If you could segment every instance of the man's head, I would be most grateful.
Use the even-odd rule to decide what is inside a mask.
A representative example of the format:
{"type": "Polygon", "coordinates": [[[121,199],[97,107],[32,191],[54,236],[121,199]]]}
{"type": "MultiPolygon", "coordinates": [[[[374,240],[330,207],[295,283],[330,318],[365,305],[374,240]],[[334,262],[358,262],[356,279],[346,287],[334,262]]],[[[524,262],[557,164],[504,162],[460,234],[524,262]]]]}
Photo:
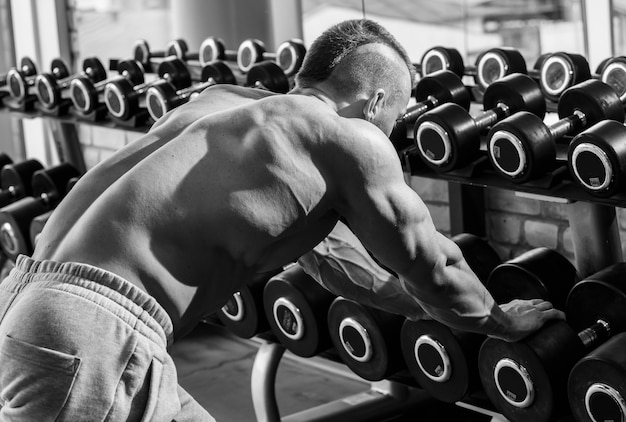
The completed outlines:
{"type": "Polygon", "coordinates": [[[397,117],[407,105],[415,76],[415,69],[404,49],[386,29],[371,20],[362,19],[345,21],[330,28],[314,41],[308,50],[303,64],[296,78],[296,83],[299,88],[320,88],[329,93],[335,101],[350,106],[343,112],[350,117],[361,117],[373,123],[389,135],[397,117]]]}

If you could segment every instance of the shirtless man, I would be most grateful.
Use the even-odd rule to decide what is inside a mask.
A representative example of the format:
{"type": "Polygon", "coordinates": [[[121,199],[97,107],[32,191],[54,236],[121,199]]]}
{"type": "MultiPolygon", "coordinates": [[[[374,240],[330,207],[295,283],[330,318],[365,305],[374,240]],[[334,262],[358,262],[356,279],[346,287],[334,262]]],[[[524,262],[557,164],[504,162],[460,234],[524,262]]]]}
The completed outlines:
{"type": "MultiPolygon", "coordinates": [[[[343,22],[325,32],[310,48],[294,89],[287,95],[233,86],[216,86],[165,116],[145,135],[86,173],[48,221],[32,257],[20,256],[10,275],[0,285],[0,420],[75,421],[107,420],[202,421],[213,418],[177,385],[175,368],[166,348],[193,328],[201,318],[218,310],[253,274],[292,262],[320,242],[343,216],[368,251],[399,275],[400,282],[390,288],[411,299],[404,313],[412,319],[423,315],[422,308],[431,316],[451,326],[514,341],[524,337],[552,318],[564,317],[544,301],[516,301],[498,307],[470,269],[455,244],[436,231],[424,203],[404,182],[398,157],[388,137],[396,120],[408,103],[415,72],[405,52],[387,31],[369,20],[343,22]]],[[[375,290],[360,289],[358,296],[390,308],[375,290]]]]}

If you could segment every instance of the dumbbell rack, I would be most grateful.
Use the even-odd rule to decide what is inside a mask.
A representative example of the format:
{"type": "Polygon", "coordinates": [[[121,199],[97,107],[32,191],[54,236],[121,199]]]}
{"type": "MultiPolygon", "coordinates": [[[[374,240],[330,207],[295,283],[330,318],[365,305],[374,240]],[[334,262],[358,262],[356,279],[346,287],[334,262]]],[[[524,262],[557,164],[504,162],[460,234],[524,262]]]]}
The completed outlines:
{"type": "MultiPolygon", "coordinates": [[[[594,197],[584,191],[571,181],[565,167],[559,168],[541,179],[523,184],[514,184],[498,176],[484,157],[462,169],[446,173],[437,173],[420,164],[417,158],[408,151],[400,153],[406,177],[420,177],[447,181],[449,186],[451,234],[470,233],[482,236],[486,235],[484,192],[488,187],[515,191],[517,195],[536,200],[557,202],[567,204],[575,253],[576,267],[583,277],[622,260],[622,253],[615,207],[626,208],[626,192],[604,198],[594,197]]],[[[401,373],[388,380],[372,383],[370,390],[295,414],[281,418],[276,401],[274,385],[279,364],[286,348],[270,336],[263,339],[254,361],[251,383],[253,403],[258,421],[340,421],[374,420],[379,416],[418,406],[428,398],[407,373],[401,373]]],[[[60,159],[73,164],[82,172],[85,166],[75,124],[87,124],[143,133],[147,132],[152,124],[150,120],[141,125],[120,125],[116,121],[85,118],[71,114],[59,114],[39,109],[35,104],[23,109],[11,103],[11,98],[0,98],[5,104],[0,110],[22,119],[43,118],[50,122],[60,159]]],[[[505,419],[495,412],[486,397],[469,398],[456,404],[492,418],[492,422],[505,419]]],[[[339,357],[322,353],[321,357],[339,362],[339,357]]],[[[198,81],[198,69],[192,69],[192,77],[198,81]]]]}

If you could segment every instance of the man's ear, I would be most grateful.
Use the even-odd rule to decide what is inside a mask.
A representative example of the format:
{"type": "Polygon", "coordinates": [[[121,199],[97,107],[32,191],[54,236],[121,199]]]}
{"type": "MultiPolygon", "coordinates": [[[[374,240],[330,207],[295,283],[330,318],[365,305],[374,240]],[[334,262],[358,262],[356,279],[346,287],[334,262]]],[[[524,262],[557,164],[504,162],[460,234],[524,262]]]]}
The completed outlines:
{"type": "Polygon", "coordinates": [[[372,121],[378,113],[382,110],[386,94],[384,89],[378,87],[374,92],[368,99],[365,103],[363,110],[363,114],[366,121],[372,121]]]}

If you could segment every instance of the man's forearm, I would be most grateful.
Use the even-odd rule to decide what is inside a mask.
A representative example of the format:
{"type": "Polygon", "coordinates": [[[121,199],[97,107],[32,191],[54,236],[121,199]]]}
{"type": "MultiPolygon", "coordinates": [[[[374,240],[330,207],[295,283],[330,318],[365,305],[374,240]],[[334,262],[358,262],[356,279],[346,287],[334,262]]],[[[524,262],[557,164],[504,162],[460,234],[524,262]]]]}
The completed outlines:
{"type": "Polygon", "coordinates": [[[325,240],[297,261],[309,275],[333,293],[385,311],[415,319],[426,317],[418,302],[403,289],[399,279],[376,263],[353,233],[346,226],[340,222],[325,240]]]}

